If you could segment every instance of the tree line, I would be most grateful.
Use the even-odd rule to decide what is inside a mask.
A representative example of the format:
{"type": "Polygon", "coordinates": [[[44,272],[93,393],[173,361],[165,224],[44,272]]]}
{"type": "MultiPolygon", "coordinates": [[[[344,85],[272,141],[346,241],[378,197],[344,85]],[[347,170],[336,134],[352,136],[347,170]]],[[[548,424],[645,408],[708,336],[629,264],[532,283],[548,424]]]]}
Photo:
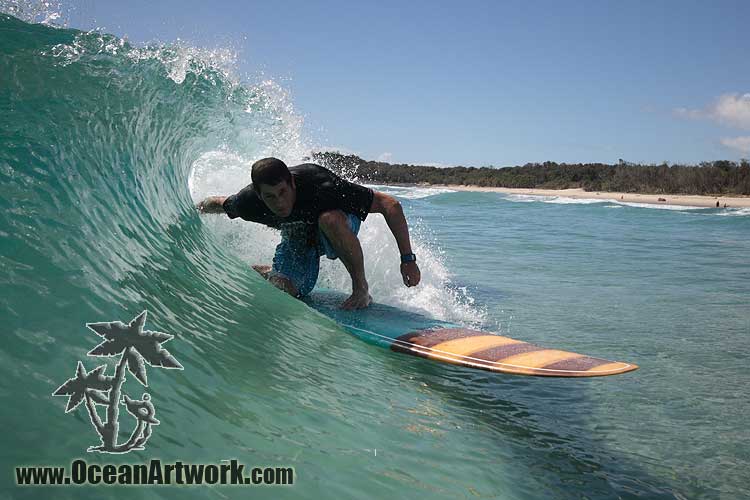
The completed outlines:
{"type": "Polygon", "coordinates": [[[533,163],[512,167],[469,167],[461,166],[444,168],[404,164],[393,164],[365,160],[355,155],[345,155],[338,152],[316,152],[308,159],[317,162],[346,177],[365,182],[388,184],[447,184],[491,187],[557,189],[580,188],[589,191],[631,192],[655,194],[744,195],[750,195],[750,163],[744,159],[739,162],[723,160],[690,165],[675,164],[645,165],[631,163],[620,160],[617,164],[589,163],[572,164],[551,162],[533,163]]]}

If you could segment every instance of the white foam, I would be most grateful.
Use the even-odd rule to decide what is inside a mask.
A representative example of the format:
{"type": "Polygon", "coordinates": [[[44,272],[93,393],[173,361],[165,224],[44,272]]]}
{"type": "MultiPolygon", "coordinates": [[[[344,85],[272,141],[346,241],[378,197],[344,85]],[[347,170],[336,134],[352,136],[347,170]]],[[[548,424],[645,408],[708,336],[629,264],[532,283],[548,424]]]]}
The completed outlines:
{"type": "MultiPolygon", "coordinates": [[[[237,192],[251,182],[250,173],[251,159],[232,152],[214,150],[206,152],[195,161],[188,179],[188,184],[193,201],[197,202],[209,196],[227,196],[237,192]]],[[[203,222],[214,231],[219,241],[250,265],[257,264],[270,264],[276,246],[280,240],[279,232],[258,224],[250,224],[239,218],[231,220],[222,214],[203,216],[203,222]]]]}
{"type": "Polygon", "coordinates": [[[63,18],[62,9],[62,2],[58,0],[8,0],[0,3],[0,11],[14,16],[28,23],[40,23],[46,25],[56,27],[58,26],[67,27],[67,20],[63,18]]]}
{"type": "Polygon", "coordinates": [[[514,202],[525,203],[533,203],[540,202],[551,197],[536,195],[531,195],[509,194],[501,194],[500,196],[508,201],[514,202]]]}
{"type": "Polygon", "coordinates": [[[602,199],[589,199],[573,198],[561,196],[535,195],[516,194],[504,194],[501,196],[509,201],[529,203],[534,202],[538,202],[554,204],[583,204],[606,203],[610,202],[610,200],[602,199]]]}
{"type": "Polygon", "coordinates": [[[557,196],[548,200],[544,200],[545,203],[558,204],[587,204],[608,203],[610,200],[602,199],[592,199],[580,198],[558,197],[557,196]]]}
{"type": "MultiPolygon", "coordinates": [[[[440,249],[419,219],[409,218],[409,224],[413,251],[417,254],[422,276],[418,287],[407,287],[403,284],[400,268],[399,252],[394,238],[382,216],[378,214],[370,214],[362,226],[359,235],[365,258],[365,270],[373,299],[377,302],[421,313],[437,319],[478,326],[485,322],[486,312],[478,308],[467,290],[454,287],[440,249]]],[[[248,158],[235,152],[219,151],[207,151],[195,162],[188,181],[191,194],[195,202],[207,196],[233,194],[250,182],[250,166],[254,158],[248,158]]],[[[210,226],[224,246],[232,250],[249,265],[258,264],[270,265],[280,237],[278,232],[258,224],[248,223],[240,219],[231,220],[221,215],[204,217],[204,223],[210,226]]],[[[351,278],[340,260],[333,261],[323,257],[321,261],[321,268],[318,286],[349,293],[351,289],[351,278]]],[[[400,197],[414,199],[422,195],[432,195],[451,191],[446,189],[405,188],[390,193],[400,197]]]]}
{"type": "Polygon", "coordinates": [[[209,151],[202,154],[194,163],[188,179],[188,185],[193,199],[197,201],[208,196],[220,195],[225,196],[234,193],[251,182],[249,161],[234,153],[222,151],[209,151]]]}
{"type": "MultiPolygon", "coordinates": [[[[365,258],[365,266],[371,294],[376,302],[426,314],[437,319],[475,325],[482,324],[487,314],[477,308],[472,298],[465,289],[458,289],[452,286],[449,272],[443,261],[440,249],[433,243],[429,243],[429,236],[419,220],[409,219],[413,252],[418,255],[418,261],[421,272],[421,283],[415,287],[405,287],[400,272],[399,251],[394,238],[383,217],[378,214],[370,214],[360,229],[359,236],[365,258]]],[[[351,287],[351,280],[341,261],[322,258],[319,285],[348,292],[351,287]]]]}
{"type": "Polygon", "coordinates": [[[702,207],[686,206],[678,205],[660,204],[644,203],[628,202],[624,202],[613,200],[613,202],[624,206],[628,206],[638,208],[658,209],[663,210],[685,211],[688,210],[706,210],[709,208],[702,207]]]}
{"type": "Polygon", "coordinates": [[[703,207],[685,206],[679,205],[627,202],[617,200],[609,199],[575,198],[560,196],[513,194],[502,194],[501,196],[509,201],[515,202],[530,203],[537,202],[555,204],[585,204],[610,203],[606,208],[614,208],[613,202],[618,205],[639,208],[682,211],[689,210],[706,210],[707,208],[703,207]]]}
{"type": "Polygon", "coordinates": [[[725,216],[750,216],[750,207],[743,208],[727,208],[720,211],[712,215],[725,216]]]}
{"type": "Polygon", "coordinates": [[[202,74],[211,78],[210,70],[218,71],[225,81],[238,84],[240,80],[236,77],[237,59],[237,52],[231,49],[223,47],[211,49],[194,47],[182,45],[173,45],[142,48],[133,48],[126,54],[132,59],[139,61],[145,59],[158,59],[168,70],[168,77],[179,85],[184,81],[188,73],[202,74]]]}
{"type": "Polygon", "coordinates": [[[387,185],[367,184],[369,187],[400,198],[407,199],[420,199],[447,193],[452,193],[457,191],[447,188],[424,187],[418,186],[397,186],[387,185]]]}

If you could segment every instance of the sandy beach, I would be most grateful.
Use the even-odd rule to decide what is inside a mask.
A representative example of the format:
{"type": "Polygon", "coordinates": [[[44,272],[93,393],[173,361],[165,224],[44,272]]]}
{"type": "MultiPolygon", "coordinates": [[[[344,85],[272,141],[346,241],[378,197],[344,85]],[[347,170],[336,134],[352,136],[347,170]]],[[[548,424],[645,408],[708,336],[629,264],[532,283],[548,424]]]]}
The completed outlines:
{"type": "Polygon", "coordinates": [[[612,200],[630,203],[641,203],[661,205],[675,205],[695,207],[716,208],[717,201],[720,208],[745,208],[750,207],[750,197],[705,196],[699,195],[644,194],[630,193],[585,191],[581,189],[564,189],[560,190],[548,189],[532,189],[489,187],[458,185],[444,185],[430,184],[431,187],[443,187],[455,190],[468,191],[500,192],[500,193],[543,196],[557,196],[578,199],[599,199],[612,200]]]}

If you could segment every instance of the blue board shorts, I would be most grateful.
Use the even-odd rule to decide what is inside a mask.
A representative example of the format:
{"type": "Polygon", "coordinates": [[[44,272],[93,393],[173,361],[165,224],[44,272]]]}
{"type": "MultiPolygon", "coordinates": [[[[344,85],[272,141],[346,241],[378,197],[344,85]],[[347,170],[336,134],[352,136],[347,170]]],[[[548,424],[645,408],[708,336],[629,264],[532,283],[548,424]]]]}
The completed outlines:
{"type": "MultiPolygon", "coordinates": [[[[310,246],[304,237],[294,237],[282,231],[282,240],[276,248],[272,266],[271,276],[280,276],[288,279],[294,284],[298,291],[298,297],[303,297],[309,294],[317,282],[319,271],[319,258],[325,254],[330,260],[338,258],[331,243],[322,231],[318,227],[317,232],[317,246],[310,246]]],[[[353,233],[358,234],[362,221],[354,214],[347,213],[348,224],[353,233]]]]}

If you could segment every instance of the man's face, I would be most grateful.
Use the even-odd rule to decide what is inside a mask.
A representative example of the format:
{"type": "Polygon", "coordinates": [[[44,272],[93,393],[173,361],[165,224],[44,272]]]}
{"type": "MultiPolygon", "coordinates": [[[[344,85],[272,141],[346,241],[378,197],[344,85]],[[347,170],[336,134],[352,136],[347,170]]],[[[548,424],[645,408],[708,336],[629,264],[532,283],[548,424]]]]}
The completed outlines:
{"type": "Polygon", "coordinates": [[[275,185],[259,184],[259,193],[262,200],[271,211],[276,215],[280,217],[285,218],[290,215],[294,205],[296,197],[294,181],[293,177],[290,184],[285,181],[281,181],[275,185]]]}

